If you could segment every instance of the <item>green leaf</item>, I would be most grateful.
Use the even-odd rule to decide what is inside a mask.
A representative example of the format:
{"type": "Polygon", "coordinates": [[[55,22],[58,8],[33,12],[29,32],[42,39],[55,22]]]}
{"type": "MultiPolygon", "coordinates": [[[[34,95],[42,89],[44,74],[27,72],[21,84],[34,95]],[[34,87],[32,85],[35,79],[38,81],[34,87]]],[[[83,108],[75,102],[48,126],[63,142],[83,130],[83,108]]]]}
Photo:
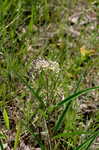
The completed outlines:
{"type": "Polygon", "coordinates": [[[61,133],[53,137],[53,139],[57,139],[63,137],[71,136],[78,135],[87,134],[85,135],[92,134],[94,133],[90,131],[76,131],[72,132],[68,131],[70,132],[66,131],[68,132],[61,133]]]}
{"type": "Polygon", "coordinates": [[[80,145],[73,150],[88,150],[90,146],[97,136],[99,136],[99,131],[97,132],[95,132],[94,135],[93,135],[88,138],[80,145]]]}
{"type": "Polygon", "coordinates": [[[21,123],[20,120],[16,126],[17,130],[15,140],[14,146],[14,150],[16,150],[18,146],[20,140],[21,130],[21,123]]]}
{"type": "Polygon", "coordinates": [[[6,136],[4,134],[0,133],[0,139],[6,139],[6,136]]]}
{"type": "Polygon", "coordinates": [[[35,6],[34,5],[32,6],[31,17],[30,22],[28,27],[30,32],[34,31],[33,30],[33,25],[35,22],[36,10],[35,6]]]}
{"type": "Polygon", "coordinates": [[[3,114],[3,116],[6,128],[9,129],[10,129],[9,119],[6,109],[4,109],[3,114]]]}
{"type": "Polygon", "coordinates": [[[3,145],[0,139],[0,150],[4,150],[3,145]]]}
{"type": "Polygon", "coordinates": [[[70,96],[66,98],[62,101],[57,104],[56,107],[57,107],[61,106],[67,102],[71,101],[77,97],[78,97],[83,94],[85,94],[93,90],[98,89],[99,89],[99,86],[93,88],[89,88],[85,89],[73,94],[70,96]]]}
{"type": "Polygon", "coordinates": [[[17,75],[21,81],[21,82],[25,84],[32,94],[34,96],[35,96],[40,103],[42,107],[42,109],[45,105],[42,99],[39,95],[37,91],[34,90],[30,84],[28,84],[28,82],[22,77],[18,74],[17,75]]]}
{"type": "Polygon", "coordinates": [[[0,101],[0,107],[4,106],[5,102],[4,101],[0,101]]]}
{"type": "Polygon", "coordinates": [[[71,102],[69,102],[65,107],[65,108],[57,121],[54,128],[55,131],[59,130],[61,126],[62,122],[64,119],[64,117],[66,113],[69,108],[71,102]]]}
{"type": "Polygon", "coordinates": [[[77,97],[83,94],[87,93],[91,91],[99,88],[99,85],[98,87],[90,88],[85,89],[73,94],[70,96],[66,98],[62,101],[58,103],[54,108],[53,106],[54,110],[56,106],[56,108],[61,106],[66,103],[68,104],[65,106],[65,108],[62,113],[59,117],[59,118],[55,125],[54,130],[54,131],[58,131],[61,126],[62,122],[64,119],[66,113],[72,101],[73,100],[77,97]]]}

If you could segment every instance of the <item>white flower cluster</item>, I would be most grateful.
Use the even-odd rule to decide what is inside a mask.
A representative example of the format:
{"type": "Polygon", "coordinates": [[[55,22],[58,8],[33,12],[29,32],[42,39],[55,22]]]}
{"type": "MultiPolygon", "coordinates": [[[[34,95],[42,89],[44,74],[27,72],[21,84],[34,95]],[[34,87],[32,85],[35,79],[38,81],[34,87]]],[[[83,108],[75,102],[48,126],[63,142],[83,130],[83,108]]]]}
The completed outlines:
{"type": "Polygon", "coordinates": [[[39,59],[36,61],[36,65],[35,68],[40,71],[43,69],[43,70],[47,70],[47,69],[51,70],[56,73],[59,73],[60,70],[59,65],[56,61],[48,61],[43,59],[39,59]]]}

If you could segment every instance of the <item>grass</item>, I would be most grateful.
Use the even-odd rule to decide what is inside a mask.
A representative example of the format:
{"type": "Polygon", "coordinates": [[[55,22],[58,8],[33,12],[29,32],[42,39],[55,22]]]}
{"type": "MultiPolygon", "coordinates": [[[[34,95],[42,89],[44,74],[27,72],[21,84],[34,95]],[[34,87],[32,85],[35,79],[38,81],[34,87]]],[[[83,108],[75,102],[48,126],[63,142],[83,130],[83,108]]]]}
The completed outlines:
{"type": "Polygon", "coordinates": [[[53,1],[45,0],[23,0],[25,1],[15,0],[6,1],[1,0],[0,3],[0,74],[0,149],[2,150],[6,148],[15,150],[19,149],[23,149],[27,146],[30,150],[38,148],[45,150],[83,150],[88,149],[92,150],[97,148],[95,144],[99,135],[98,127],[99,117],[98,103],[99,93],[99,56],[98,19],[99,15],[98,14],[99,4],[98,0],[94,1],[89,1],[84,2],[80,0],[74,0],[70,1],[60,0],[53,1]],[[24,148],[21,146],[23,142],[24,148]]]}

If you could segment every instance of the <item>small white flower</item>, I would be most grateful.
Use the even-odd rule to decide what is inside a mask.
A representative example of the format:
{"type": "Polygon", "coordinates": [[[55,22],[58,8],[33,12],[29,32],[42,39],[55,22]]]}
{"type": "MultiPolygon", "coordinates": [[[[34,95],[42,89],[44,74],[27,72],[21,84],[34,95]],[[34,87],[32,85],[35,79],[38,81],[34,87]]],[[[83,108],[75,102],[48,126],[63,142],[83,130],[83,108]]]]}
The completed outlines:
{"type": "Polygon", "coordinates": [[[49,69],[57,73],[60,71],[59,64],[57,62],[53,61],[49,61],[49,69]]]}
{"type": "Polygon", "coordinates": [[[47,68],[49,67],[49,63],[45,60],[38,60],[36,63],[36,69],[39,69],[44,68],[42,69],[47,68]]]}
{"type": "Polygon", "coordinates": [[[58,73],[60,71],[59,64],[57,62],[53,61],[49,61],[42,59],[40,59],[36,61],[36,65],[35,68],[40,71],[42,69],[47,70],[47,69],[51,70],[56,73],[58,73]]]}

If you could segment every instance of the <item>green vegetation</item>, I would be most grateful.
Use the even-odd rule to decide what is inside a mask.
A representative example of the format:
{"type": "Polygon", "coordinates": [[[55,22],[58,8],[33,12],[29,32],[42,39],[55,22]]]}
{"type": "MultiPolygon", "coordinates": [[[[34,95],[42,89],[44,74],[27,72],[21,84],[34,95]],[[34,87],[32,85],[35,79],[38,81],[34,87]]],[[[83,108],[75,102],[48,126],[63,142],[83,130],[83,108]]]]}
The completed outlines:
{"type": "Polygon", "coordinates": [[[18,150],[31,150],[39,148],[39,150],[98,150],[99,144],[99,103],[99,37],[99,26],[98,22],[99,16],[99,4],[98,0],[85,0],[87,1],[79,0],[36,0],[0,0],[0,150],[11,149],[18,150]]]}

